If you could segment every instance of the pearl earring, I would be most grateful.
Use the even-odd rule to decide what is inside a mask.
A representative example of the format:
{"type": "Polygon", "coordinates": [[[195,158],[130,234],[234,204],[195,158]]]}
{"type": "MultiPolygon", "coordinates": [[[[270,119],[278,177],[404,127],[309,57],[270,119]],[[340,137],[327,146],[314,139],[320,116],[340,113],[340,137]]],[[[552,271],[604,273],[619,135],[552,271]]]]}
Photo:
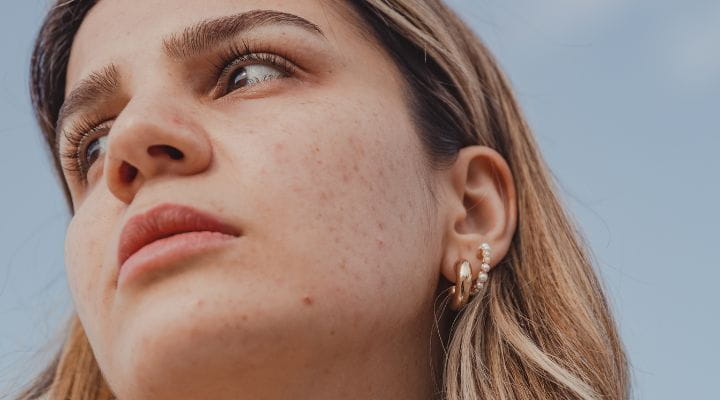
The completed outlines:
{"type": "Polygon", "coordinates": [[[479,274],[476,282],[473,287],[475,294],[484,288],[485,284],[489,278],[488,273],[491,268],[490,263],[491,259],[490,246],[488,243],[484,242],[478,247],[476,257],[482,261],[479,274]]]}

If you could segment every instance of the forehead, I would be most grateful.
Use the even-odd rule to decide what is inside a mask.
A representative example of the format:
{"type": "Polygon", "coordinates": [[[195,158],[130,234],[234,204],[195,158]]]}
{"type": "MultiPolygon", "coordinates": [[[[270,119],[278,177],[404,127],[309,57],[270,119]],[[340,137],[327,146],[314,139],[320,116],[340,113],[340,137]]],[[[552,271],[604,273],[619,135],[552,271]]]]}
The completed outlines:
{"type": "Polygon", "coordinates": [[[103,0],[93,7],[85,18],[74,39],[67,70],[66,95],[76,83],[91,73],[111,63],[124,64],[131,60],[141,63],[151,62],[153,57],[161,57],[162,39],[202,20],[255,10],[272,10],[297,15],[315,24],[329,34],[337,29],[330,27],[334,20],[341,18],[337,12],[338,8],[323,0],[221,0],[197,1],[159,0],[129,0],[119,1],[103,0]]]}

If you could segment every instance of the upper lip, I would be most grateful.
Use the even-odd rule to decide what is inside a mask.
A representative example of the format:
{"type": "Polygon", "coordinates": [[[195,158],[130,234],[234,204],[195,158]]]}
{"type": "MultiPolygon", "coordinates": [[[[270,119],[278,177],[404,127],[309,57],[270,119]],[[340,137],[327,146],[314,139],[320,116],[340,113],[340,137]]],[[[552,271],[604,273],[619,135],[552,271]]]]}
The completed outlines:
{"type": "Polygon", "coordinates": [[[121,234],[118,249],[118,261],[120,266],[135,252],[153,241],[181,233],[199,231],[212,231],[240,237],[241,232],[230,225],[223,222],[210,214],[188,206],[165,203],[154,207],[144,213],[131,217],[124,226],[121,234]]]}

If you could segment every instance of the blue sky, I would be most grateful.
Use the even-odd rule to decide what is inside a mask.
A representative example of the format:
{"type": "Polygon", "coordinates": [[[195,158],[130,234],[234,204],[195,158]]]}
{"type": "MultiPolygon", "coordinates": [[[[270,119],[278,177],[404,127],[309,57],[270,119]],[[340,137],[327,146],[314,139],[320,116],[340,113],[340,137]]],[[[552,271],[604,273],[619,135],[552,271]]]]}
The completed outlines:
{"type": "MultiPolygon", "coordinates": [[[[720,330],[716,308],[720,303],[720,266],[714,253],[720,221],[718,184],[720,135],[716,118],[720,101],[720,1],[585,0],[455,0],[450,2],[487,43],[509,76],[549,164],[562,189],[562,195],[589,240],[631,359],[635,398],[666,400],[682,398],[708,399],[715,395],[720,330]]],[[[63,242],[68,216],[31,113],[27,91],[27,68],[32,40],[46,6],[46,1],[26,0],[5,8],[0,16],[0,46],[4,59],[0,76],[0,180],[5,183],[0,200],[3,212],[0,227],[0,292],[0,394],[28,377],[48,355],[36,352],[53,337],[57,325],[71,308],[63,263],[63,242]]]]}

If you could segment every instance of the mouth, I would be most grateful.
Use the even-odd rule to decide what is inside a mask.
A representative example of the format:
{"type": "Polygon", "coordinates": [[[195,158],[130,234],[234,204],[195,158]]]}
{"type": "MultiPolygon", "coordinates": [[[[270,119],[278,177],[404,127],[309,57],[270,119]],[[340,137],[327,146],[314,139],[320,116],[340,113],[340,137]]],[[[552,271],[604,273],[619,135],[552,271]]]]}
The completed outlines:
{"type": "Polygon", "coordinates": [[[117,257],[119,268],[119,280],[124,280],[128,275],[137,273],[163,265],[167,265],[201,251],[206,251],[223,245],[230,240],[241,236],[241,231],[209,213],[201,211],[189,206],[163,203],[143,213],[130,218],[123,228],[120,238],[117,257]]]}

